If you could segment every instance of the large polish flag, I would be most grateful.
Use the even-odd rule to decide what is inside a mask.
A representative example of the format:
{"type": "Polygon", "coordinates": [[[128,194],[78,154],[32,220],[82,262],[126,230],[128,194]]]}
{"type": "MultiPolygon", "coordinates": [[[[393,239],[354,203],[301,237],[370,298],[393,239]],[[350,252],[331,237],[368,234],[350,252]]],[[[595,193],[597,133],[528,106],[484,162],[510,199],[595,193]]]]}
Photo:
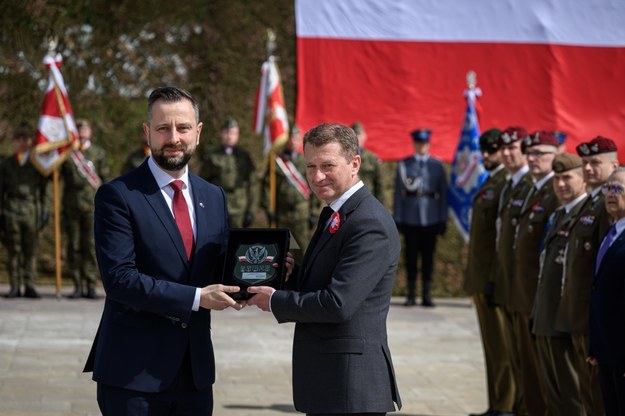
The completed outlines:
{"type": "Polygon", "coordinates": [[[601,135],[612,138],[618,144],[621,162],[625,162],[625,0],[572,1],[566,0],[295,0],[297,40],[297,76],[298,88],[296,122],[301,128],[308,129],[321,122],[363,123],[368,133],[367,147],[385,160],[402,158],[413,152],[409,131],[423,127],[433,129],[431,152],[447,161],[452,160],[457,140],[457,119],[464,111],[462,101],[457,99],[457,92],[465,89],[465,73],[475,71],[484,96],[480,101],[480,124],[483,129],[521,125],[530,130],[564,130],[568,135],[567,150],[575,153],[575,145],[601,135]]]}

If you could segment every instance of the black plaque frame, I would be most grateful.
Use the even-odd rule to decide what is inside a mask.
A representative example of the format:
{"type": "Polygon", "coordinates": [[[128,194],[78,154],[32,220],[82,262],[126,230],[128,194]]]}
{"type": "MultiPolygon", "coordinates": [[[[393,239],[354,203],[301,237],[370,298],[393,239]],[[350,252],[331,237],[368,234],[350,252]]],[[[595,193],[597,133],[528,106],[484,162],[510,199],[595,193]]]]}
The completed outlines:
{"type": "Polygon", "coordinates": [[[229,286],[238,286],[241,288],[240,292],[232,293],[228,293],[234,300],[248,300],[253,294],[248,293],[246,289],[251,286],[259,285],[272,287],[277,290],[281,289],[286,271],[285,262],[286,254],[289,248],[290,234],[288,228],[232,228],[229,232],[228,242],[223,272],[222,283],[229,286]],[[269,246],[272,250],[275,246],[277,252],[274,257],[271,263],[278,265],[272,268],[275,270],[275,275],[259,282],[250,282],[235,276],[235,268],[241,268],[239,258],[241,253],[236,253],[248,246],[269,246]]]}

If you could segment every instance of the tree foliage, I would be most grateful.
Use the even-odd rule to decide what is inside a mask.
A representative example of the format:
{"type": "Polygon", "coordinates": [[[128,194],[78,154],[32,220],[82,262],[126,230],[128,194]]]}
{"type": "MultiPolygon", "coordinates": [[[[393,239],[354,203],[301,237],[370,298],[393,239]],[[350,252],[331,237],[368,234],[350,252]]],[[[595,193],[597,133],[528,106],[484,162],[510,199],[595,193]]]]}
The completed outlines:
{"type": "MultiPolygon", "coordinates": [[[[292,1],[282,0],[263,2],[240,0],[188,0],[183,2],[78,0],[4,0],[0,5],[0,75],[0,93],[4,98],[0,104],[0,137],[7,139],[17,125],[25,123],[35,129],[48,76],[42,61],[52,37],[58,40],[57,52],[63,56],[62,71],[76,117],[91,119],[96,127],[96,137],[105,149],[113,167],[119,169],[127,153],[138,146],[141,124],[144,118],[146,98],[152,88],[165,85],[176,85],[189,90],[200,102],[202,119],[205,124],[200,153],[217,140],[217,131],[225,116],[239,119],[242,132],[242,143],[256,155],[261,154],[261,140],[253,134],[251,127],[255,93],[259,81],[260,67],[266,57],[265,30],[272,27],[278,37],[278,48],[275,54],[279,56],[288,111],[292,116],[294,109],[294,67],[295,33],[292,1]]],[[[7,151],[8,140],[4,140],[2,150],[7,151]]]]}

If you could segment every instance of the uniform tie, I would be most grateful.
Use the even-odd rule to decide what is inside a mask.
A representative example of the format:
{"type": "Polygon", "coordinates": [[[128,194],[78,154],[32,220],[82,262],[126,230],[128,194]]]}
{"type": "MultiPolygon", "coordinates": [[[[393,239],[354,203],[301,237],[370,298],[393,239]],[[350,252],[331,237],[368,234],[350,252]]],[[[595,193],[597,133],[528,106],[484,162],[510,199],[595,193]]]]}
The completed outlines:
{"type": "Polygon", "coordinates": [[[192,227],[187,203],[182,192],[183,181],[179,180],[174,180],[169,184],[174,191],[173,202],[173,209],[175,220],[183,240],[188,259],[191,259],[193,251],[194,239],[192,227]]]}
{"type": "Polygon", "coordinates": [[[613,240],[616,235],[616,223],[613,223],[608,231],[608,232],[603,240],[598,252],[595,265],[595,274],[597,274],[599,268],[602,260],[609,247],[613,240]]]}

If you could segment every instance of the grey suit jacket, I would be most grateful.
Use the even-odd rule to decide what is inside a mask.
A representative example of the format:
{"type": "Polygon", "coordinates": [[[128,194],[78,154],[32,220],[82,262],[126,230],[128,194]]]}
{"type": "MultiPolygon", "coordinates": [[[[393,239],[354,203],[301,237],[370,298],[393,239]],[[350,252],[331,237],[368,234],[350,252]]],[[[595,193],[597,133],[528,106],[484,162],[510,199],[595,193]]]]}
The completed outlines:
{"type": "Polygon", "coordinates": [[[399,235],[388,211],[370,192],[366,187],[362,187],[346,201],[339,211],[340,221],[338,229],[333,233],[327,227],[316,245],[308,248],[293,291],[276,291],[271,298],[272,311],[279,322],[296,322],[293,349],[293,385],[294,403],[297,410],[306,413],[333,413],[386,412],[394,410],[393,402],[402,407],[387,340],[386,322],[400,251],[399,235]]]}

